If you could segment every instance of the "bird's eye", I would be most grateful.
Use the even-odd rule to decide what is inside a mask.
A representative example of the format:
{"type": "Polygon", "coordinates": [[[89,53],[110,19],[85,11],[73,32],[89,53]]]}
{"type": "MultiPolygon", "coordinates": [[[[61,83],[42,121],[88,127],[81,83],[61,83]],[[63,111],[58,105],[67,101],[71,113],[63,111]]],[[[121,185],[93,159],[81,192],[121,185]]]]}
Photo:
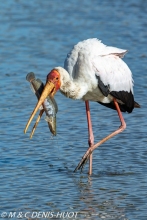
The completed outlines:
{"type": "Polygon", "coordinates": [[[56,77],[56,81],[57,80],[60,78],[56,77]]]}

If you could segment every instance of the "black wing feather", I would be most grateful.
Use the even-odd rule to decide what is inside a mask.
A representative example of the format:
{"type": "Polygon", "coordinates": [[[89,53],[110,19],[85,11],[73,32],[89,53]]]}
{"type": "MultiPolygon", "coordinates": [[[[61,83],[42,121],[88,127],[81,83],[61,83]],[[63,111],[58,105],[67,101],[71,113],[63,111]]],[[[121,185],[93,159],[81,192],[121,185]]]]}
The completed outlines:
{"type": "MultiPolygon", "coordinates": [[[[95,75],[98,80],[98,86],[104,96],[107,97],[108,95],[109,94],[113,96],[115,98],[123,102],[123,104],[121,104],[119,103],[120,108],[122,112],[126,112],[131,113],[134,107],[134,97],[131,91],[130,92],[124,91],[111,91],[110,93],[110,86],[108,85],[103,85],[105,84],[101,81],[100,76],[95,75]]],[[[114,109],[116,109],[113,103],[104,103],[98,102],[101,104],[107,107],[114,109]]]]}
{"type": "MultiPolygon", "coordinates": [[[[114,102],[106,103],[97,102],[100,104],[107,107],[112,109],[115,110],[116,110],[116,108],[114,104],[114,102]]],[[[126,105],[118,103],[119,107],[121,111],[122,112],[126,112],[127,110],[127,109],[126,105]]]]}
{"type": "Polygon", "coordinates": [[[103,85],[105,84],[101,81],[100,76],[95,75],[97,76],[96,77],[98,80],[98,86],[104,96],[107,97],[110,92],[109,89],[109,85],[103,85]]]}
{"type": "Polygon", "coordinates": [[[117,91],[113,91],[109,93],[111,94],[111,95],[117,99],[122,101],[125,105],[126,107],[126,111],[129,113],[131,113],[134,107],[134,97],[131,91],[129,92],[123,91],[115,92],[117,91]]]}

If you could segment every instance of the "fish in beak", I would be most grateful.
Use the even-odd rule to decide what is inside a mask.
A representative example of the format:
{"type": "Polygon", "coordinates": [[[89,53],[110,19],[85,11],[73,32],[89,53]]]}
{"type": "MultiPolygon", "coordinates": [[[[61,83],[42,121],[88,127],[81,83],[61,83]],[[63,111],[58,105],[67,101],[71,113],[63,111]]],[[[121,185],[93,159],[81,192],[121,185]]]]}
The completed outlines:
{"type": "MultiPolygon", "coordinates": [[[[33,135],[40,120],[44,112],[45,112],[46,115],[45,120],[47,121],[48,125],[49,128],[51,133],[55,136],[56,134],[56,115],[58,111],[58,107],[56,102],[54,98],[55,97],[48,96],[47,97],[43,103],[41,107],[40,112],[33,127],[32,131],[30,135],[30,137],[31,139],[33,135]]],[[[30,81],[30,85],[33,92],[37,97],[39,101],[39,99],[40,97],[44,88],[44,84],[43,83],[40,79],[36,79],[35,74],[32,72],[31,72],[27,74],[26,79],[29,83],[30,81]]]]}
{"type": "Polygon", "coordinates": [[[46,86],[45,84],[44,89],[39,99],[37,104],[36,105],[36,106],[33,111],[28,121],[24,130],[24,133],[26,133],[29,126],[35,115],[40,107],[43,103],[45,99],[46,99],[48,95],[49,96],[53,97],[58,89],[60,88],[60,75],[57,70],[55,70],[53,69],[47,76],[46,86]]]}

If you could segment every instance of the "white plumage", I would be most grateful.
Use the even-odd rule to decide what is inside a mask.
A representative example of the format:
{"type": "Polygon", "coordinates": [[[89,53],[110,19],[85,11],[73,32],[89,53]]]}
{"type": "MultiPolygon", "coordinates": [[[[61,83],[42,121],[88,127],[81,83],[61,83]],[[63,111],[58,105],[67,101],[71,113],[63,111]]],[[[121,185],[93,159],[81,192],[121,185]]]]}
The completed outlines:
{"type": "MultiPolygon", "coordinates": [[[[109,103],[113,101],[113,96],[111,92],[119,92],[121,91],[127,94],[131,93],[132,98],[133,96],[133,83],[132,74],[129,68],[125,62],[121,59],[125,54],[128,51],[114,47],[110,47],[103,44],[99,39],[93,38],[80,42],[74,46],[70,53],[68,54],[64,64],[64,69],[61,67],[54,68],[60,73],[61,77],[61,85],[60,89],[62,93],[68,97],[75,99],[80,99],[93,101],[97,101],[101,103],[109,103]],[[105,95],[103,90],[105,85],[110,92],[106,95],[105,95]],[[103,88],[100,85],[100,80],[103,84],[103,88]]],[[[124,100],[119,99],[119,97],[116,97],[119,103],[124,104],[124,100]]]]}
{"type": "Polygon", "coordinates": [[[95,79],[95,74],[99,76],[105,85],[110,85],[110,91],[120,91],[120,89],[126,91],[130,92],[130,89],[133,93],[133,85],[132,74],[129,68],[126,64],[121,58],[124,56],[127,51],[127,50],[120,49],[115,47],[111,47],[107,46],[102,43],[98,39],[94,38],[95,39],[90,39],[80,42],[76,45],[74,47],[69,54],[68,54],[64,64],[64,67],[73,79],[82,78],[81,80],[87,77],[85,76],[87,75],[88,80],[92,78],[94,76],[95,79]]]}

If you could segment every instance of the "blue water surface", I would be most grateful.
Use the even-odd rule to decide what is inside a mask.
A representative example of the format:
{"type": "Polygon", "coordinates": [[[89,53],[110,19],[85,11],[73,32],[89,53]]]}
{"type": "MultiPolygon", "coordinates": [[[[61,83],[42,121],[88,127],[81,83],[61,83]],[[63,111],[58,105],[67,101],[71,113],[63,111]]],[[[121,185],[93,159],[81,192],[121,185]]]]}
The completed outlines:
{"type": "MultiPolygon", "coordinates": [[[[29,218],[23,215],[21,219],[46,219],[30,216],[34,212],[70,212],[77,212],[76,219],[137,220],[146,220],[147,214],[147,138],[146,131],[147,125],[146,112],[147,100],[146,96],[147,84],[147,0],[114,1],[86,0],[82,1],[74,0],[67,1],[35,0],[30,1],[20,0],[12,0],[10,1],[0,2],[0,92],[0,114],[1,118],[0,137],[0,213],[7,212],[6,216],[1,215],[2,219],[8,216],[9,212],[23,213],[30,212],[29,218]],[[124,59],[132,71],[134,79],[134,88],[135,100],[141,105],[141,109],[134,109],[132,114],[123,113],[128,127],[124,132],[113,138],[94,151],[93,158],[93,175],[87,176],[88,166],[87,164],[82,172],[72,173],[88,147],[87,138],[87,126],[84,102],[67,99],[58,92],[55,97],[58,104],[57,125],[57,136],[53,138],[44,119],[39,123],[33,139],[29,139],[32,123],[26,135],[23,132],[26,123],[37,101],[25,78],[28,72],[32,71],[44,82],[49,71],[56,66],[63,66],[66,55],[77,41],[95,37],[101,39],[104,44],[129,50],[124,59]]],[[[118,128],[119,124],[117,113],[98,104],[90,102],[95,141],[99,140],[118,128]]],[[[54,216],[54,219],[63,219],[63,216],[54,216]]],[[[68,216],[68,219],[75,219],[75,216],[68,216]]]]}

